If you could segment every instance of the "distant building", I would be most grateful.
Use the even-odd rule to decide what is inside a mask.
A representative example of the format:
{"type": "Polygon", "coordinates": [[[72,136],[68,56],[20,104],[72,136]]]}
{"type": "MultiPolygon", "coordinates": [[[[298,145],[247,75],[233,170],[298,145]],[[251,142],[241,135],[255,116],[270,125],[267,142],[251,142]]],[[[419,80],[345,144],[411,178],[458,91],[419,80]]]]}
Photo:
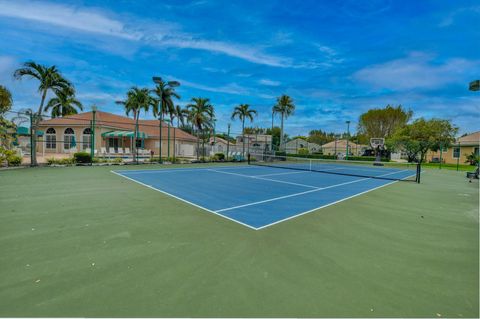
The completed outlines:
{"type": "MultiPolygon", "coordinates": [[[[347,152],[347,139],[341,139],[327,143],[321,146],[323,154],[328,155],[345,155],[347,152]]],[[[361,156],[364,152],[366,150],[370,148],[368,145],[358,144],[348,140],[348,154],[355,156],[361,156]]]]}
{"type": "Polygon", "coordinates": [[[308,149],[309,153],[313,153],[318,152],[321,150],[321,146],[315,143],[311,143],[305,140],[300,138],[296,138],[285,143],[285,149],[286,153],[291,154],[297,154],[299,149],[303,148],[304,149],[308,149]]]}
{"type": "Polygon", "coordinates": [[[245,150],[245,154],[250,153],[262,153],[267,152],[271,150],[272,140],[272,135],[262,134],[246,134],[244,136],[239,134],[236,138],[236,146],[234,151],[239,152],[243,152],[243,146],[245,150]]]}
{"type": "MultiPolygon", "coordinates": [[[[92,128],[93,112],[88,112],[40,121],[39,130],[44,134],[37,144],[37,151],[51,157],[56,154],[66,154],[78,151],[91,151],[91,138],[93,131],[95,134],[95,141],[94,148],[97,157],[106,154],[132,154],[135,145],[144,154],[158,156],[160,143],[159,120],[147,120],[139,119],[138,124],[138,131],[135,141],[135,121],[131,118],[101,111],[96,111],[94,132],[92,128]]],[[[194,157],[197,138],[178,128],[168,127],[167,123],[162,123],[162,156],[173,155],[175,150],[175,155],[181,157],[194,157]]]]}
{"type": "Polygon", "coordinates": [[[467,156],[474,153],[478,156],[479,155],[480,139],[480,130],[471,134],[461,137],[457,138],[455,142],[451,146],[447,148],[443,148],[441,152],[439,151],[436,152],[430,151],[427,153],[426,160],[428,162],[440,162],[440,158],[443,163],[452,164],[456,164],[457,162],[460,164],[465,164],[467,161],[467,156]]]}

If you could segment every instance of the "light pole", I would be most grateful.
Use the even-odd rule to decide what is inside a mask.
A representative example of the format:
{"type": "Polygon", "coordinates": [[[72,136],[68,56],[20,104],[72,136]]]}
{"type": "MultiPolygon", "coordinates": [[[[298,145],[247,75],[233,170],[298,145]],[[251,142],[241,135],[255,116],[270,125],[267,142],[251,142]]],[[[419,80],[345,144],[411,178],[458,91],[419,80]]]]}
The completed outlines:
{"type": "Polygon", "coordinates": [[[171,121],[169,119],[165,119],[164,122],[167,122],[167,153],[167,161],[169,161],[170,155],[170,125],[171,121]]]}
{"type": "MultiPolygon", "coordinates": [[[[162,163],[162,129],[163,111],[162,107],[163,99],[163,91],[161,91],[161,96],[158,97],[160,98],[159,105],[159,132],[159,163],[162,163]]],[[[154,76],[152,79],[154,83],[159,84],[163,82],[161,77],[154,76]]]]}
{"type": "Polygon", "coordinates": [[[272,114],[271,131],[271,153],[273,153],[273,137],[274,121],[274,117],[275,111],[273,107],[272,109],[272,114]]]}
{"type": "Polygon", "coordinates": [[[349,137],[350,135],[349,130],[349,126],[351,122],[352,121],[347,120],[346,122],[347,126],[347,135],[346,152],[346,160],[348,160],[349,148],[349,137]]]}
{"type": "MultiPolygon", "coordinates": [[[[472,91],[480,91],[480,80],[476,80],[471,82],[470,82],[469,86],[469,90],[472,91]]],[[[480,169],[480,159],[477,163],[478,168],[480,169]]],[[[474,154],[478,157],[480,154],[474,154]]],[[[458,167],[458,165],[456,166],[458,167]]],[[[458,170],[458,168],[456,169],[458,170]]]]}
{"type": "Polygon", "coordinates": [[[228,122],[227,138],[227,151],[226,158],[228,162],[229,156],[229,150],[230,138],[229,134],[230,136],[230,132],[231,124],[229,123],[228,122]]]}

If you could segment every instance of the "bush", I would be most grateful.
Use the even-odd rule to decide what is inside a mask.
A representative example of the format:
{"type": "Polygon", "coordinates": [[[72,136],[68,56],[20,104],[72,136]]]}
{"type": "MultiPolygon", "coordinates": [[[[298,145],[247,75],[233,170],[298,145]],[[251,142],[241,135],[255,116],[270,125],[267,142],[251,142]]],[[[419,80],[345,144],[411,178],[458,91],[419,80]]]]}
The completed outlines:
{"type": "Polygon", "coordinates": [[[214,156],[214,160],[222,161],[226,158],[225,157],[224,153],[215,153],[214,156]]]}
{"type": "Polygon", "coordinates": [[[9,155],[11,156],[7,156],[7,160],[8,166],[18,166],[20,165],[22,161],[22,157],[21,157],[17,155],[9,155]]]}
{"type": "Polygon", "coordinates": [[[116,164],[118,164],[123,163],[123,159],[121,158],[114,158],[112,162],[116,164]]]}
{"type": "Polygon", "coordinates": [[[277,156],[286,156],[287,155],[285,151],[276,151],[275,154],[277,156]]]}
{"type": "Polygon", "coordinates": [[[297,151],[298,155],[307,155],[309,154],[309,150],[306,148],[299,148],[297,151]]]}
{"type": "Polygon", "coordinates": [[[76,163],[91,163],[92,161],[90,154],[86,152],[78,152],[73,155],[76,163]]]}
{"type": "Polygon", "coordinates": [[[73,158],[62,158],[64,159],[59,159],[57,163],[63,165],[70,165],[75,164],[75,159],[73,158]]]}

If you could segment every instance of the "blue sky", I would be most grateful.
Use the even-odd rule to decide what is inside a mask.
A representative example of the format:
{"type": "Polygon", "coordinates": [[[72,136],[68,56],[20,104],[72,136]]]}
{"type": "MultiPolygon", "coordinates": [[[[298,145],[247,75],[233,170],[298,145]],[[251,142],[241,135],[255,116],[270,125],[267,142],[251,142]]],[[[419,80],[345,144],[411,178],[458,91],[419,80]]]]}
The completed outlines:
{"type": "MultiPolygon", "coordinates": [[[[241,103],[247,103],[260,112],[253,125],[267,127],[271,124],[271,108],[277,96],[288,93],[297,105],[296,113],[286,121],[286,132],[291,135],[306,134],[312,129],[345,132],[345,121],[350,120],[356,125],[359,115],[370,108],[401,104],[413,110],[416,117],[438,117],[450,119],[464,132],[479,130],[480,94],[468,91],[468,82],[480,77],[480,3],[476,1],[394,1],[380,0],[362,1],[352,0],[330,1],[218,1],[214,0],[172,1],[85,1],[56,1],[0,0],[0,82],[12,91],[16,109],[38,105],[39,97],[33,82],[27,80],[13,81],[12,74],[24,61],[31,60],[48,65],[56,65],[77,88],[77,95],[88,111],[93,103],[101,110],[122,114],[122,110],[113,102],[122,98],[131,86],[153,86],[150,78],[154,75],[181,82],[179,105],[185,105],[193,96],[209,97],[216,109],[219,130],[226,130],[233,107],[241,103]]],[[[240,124],[233,121],[233,129],[239,132],[240,124]]]]}

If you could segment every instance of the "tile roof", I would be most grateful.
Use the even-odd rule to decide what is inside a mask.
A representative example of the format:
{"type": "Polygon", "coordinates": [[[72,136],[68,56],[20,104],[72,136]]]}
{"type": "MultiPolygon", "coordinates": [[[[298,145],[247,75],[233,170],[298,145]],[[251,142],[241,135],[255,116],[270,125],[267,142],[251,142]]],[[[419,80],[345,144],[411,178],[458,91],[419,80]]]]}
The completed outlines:
{"type": "Polygon", "coordinates": [[[478,131],[471,134],[461,137],[457,139],[457,143],[469,145],[479,145],[480,143],[480,131],[478,131]]]}
{"type": "MultiPolygon", "coordinates": [[[[100,126],[114,129],[127,130],[129,131],[134,130],[135,120],[131,118],[101,111],[96,111],[96,126],[100,126]]],[[[43,127],[50,126],[89,126],[93,116],[92,111],[83,113],[41,121],[39,126],[43,127]]],[[[146,133],[149,137],[158,138],[159,136],[159,120],[145,120],[139,119],[139,131],[146,133]]],[[[196,137],[180,129],[175,129],[176,138],[185,140],[196,141],[196,137]]],[[[167,137],[168,133],[167,123],[162,123],[162,139],[167,137]]],[[[173,136],[173,128],[170,131],[171,136],[173,136]]]]}

